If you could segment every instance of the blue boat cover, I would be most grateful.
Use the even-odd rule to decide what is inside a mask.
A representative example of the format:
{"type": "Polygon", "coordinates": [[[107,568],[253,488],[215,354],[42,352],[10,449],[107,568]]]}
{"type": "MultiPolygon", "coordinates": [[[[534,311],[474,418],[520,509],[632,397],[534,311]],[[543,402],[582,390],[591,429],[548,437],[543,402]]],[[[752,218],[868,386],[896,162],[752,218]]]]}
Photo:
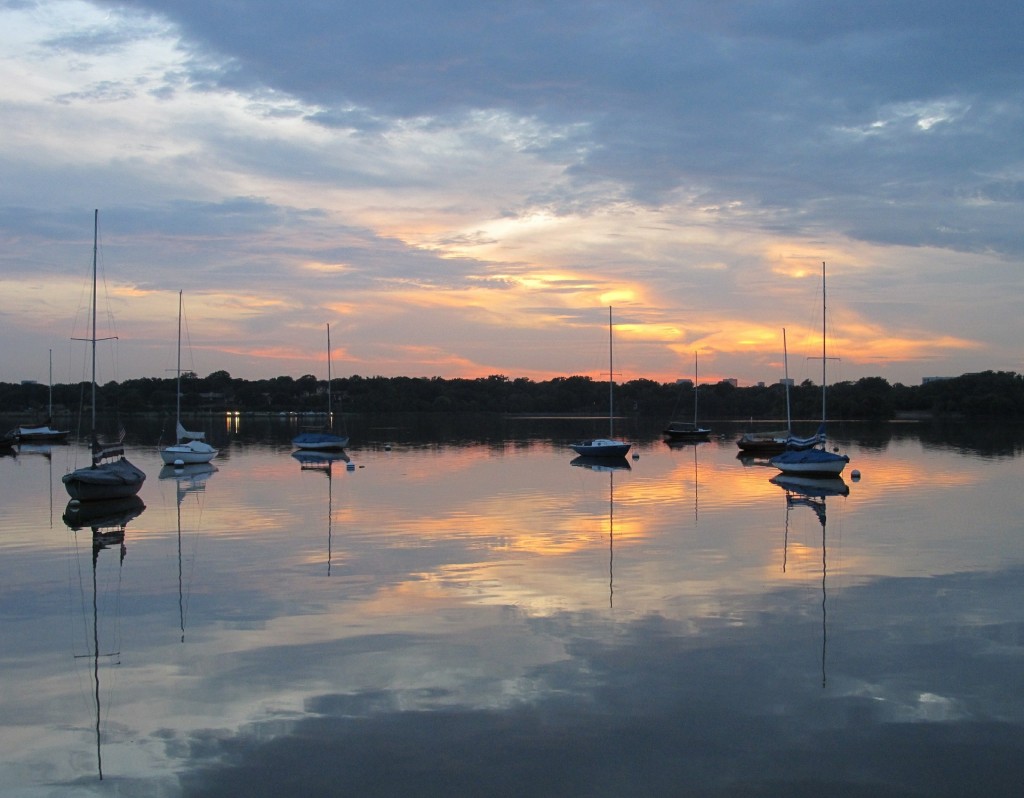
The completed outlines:
{"type": "Polygon", "coordinates": [[[820,449],[813,448],[804,450],[788,450],[772,458],[770,462],[774,464],[802,464],[809,465],[831,463],[838,461],[849,462],[849,457],[837,454],[820,449]]]}

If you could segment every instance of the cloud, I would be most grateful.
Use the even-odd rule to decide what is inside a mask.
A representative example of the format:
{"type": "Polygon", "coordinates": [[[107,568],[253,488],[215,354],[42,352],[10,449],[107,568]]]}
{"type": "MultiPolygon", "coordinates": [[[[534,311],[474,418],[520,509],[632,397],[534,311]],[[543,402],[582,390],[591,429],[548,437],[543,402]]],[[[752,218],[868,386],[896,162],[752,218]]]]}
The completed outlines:
{"type": "MultiPolygon", "coordinates": [[[[224,3],[87,2],[56,0],[2,11],[10,54],[0,67],[6,127],[0,145],[0,236],[13,243],[2,256],[6,276],[69,272],[77,251],[73,220],[100,206],[118,243],[119,275],[149,289],[285,295],[295,315],[266,316],[265,331],[284,339],[298,316],[322,316],[343,297],[352,310],[349,352],[366,363],[381,333],[398,348],[421,326],[424,299],[391,309],[389,331],[372,320],[388,290],[471,292],[463,338],[432,341],[465,369],[528,368],[500,350],[508,330],[488,327],[494,320],[517,324],[520,336],[551,318],[529,316],[531,306],[557,306],[569,313],[615,300],[656,327],[717,331],[734,357],[711,362],[710,374],[756,380],[763,350],[742,354],[734,328],[793,324],[813,302],[770,279],[781,263],[830,261],[838,288],[864,269],[876,275],[861,295],[837,291],[837,307],[852,302],[882,341],[913,338],[979,342],[972,355],[945,357],[943,369],[1019,368],[1012,342],[1022,333],[1011,298],[1021,290],[1004,269],[1024,256],[1021,210],[1022,103],[1017,81],[1024,59],[1015,39],[1024,11],[1010,2],[845,3],[655,2],[481,4],[455,0],[342,5],[247,3],[244,14],[224,3]],[[950,330],[951,314],[924,310],[955,299],[939,285],[951,267],[963,275],[959,293],[971,307],[995,301],[979,324],[950,330]],[[912,307],[908,318],[890,303],[868,302],[868,293],[892,297],[897,284],[912,307]],[[490,354],[467,352],[469,340],[491,342],[490,354]],[[567,282],[536,278],[551,274],[573,275],[567,282]]],[[[687,338],[635,353],[644,376],[668,377],[687,338]]],[[[569,359],[584,337],[548,326],[569,359]]],[[[917,367],[893,349],[891,373],[908,382],[917,367]]],[[[28,348],[47,348],[34,333],[28,348]]],[[[239,321],[237,338],[254,330],[239,321]]]]}

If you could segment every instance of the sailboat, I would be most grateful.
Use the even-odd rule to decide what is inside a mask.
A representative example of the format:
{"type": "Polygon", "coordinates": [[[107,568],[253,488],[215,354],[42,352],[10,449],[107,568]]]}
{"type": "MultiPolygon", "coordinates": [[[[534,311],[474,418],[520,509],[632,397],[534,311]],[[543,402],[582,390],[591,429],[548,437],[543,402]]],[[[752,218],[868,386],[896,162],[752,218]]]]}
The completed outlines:
{"type": "Polygon", "coordinates": [[[744,433],[737,441],[737,445],[742,452],[747,455],[773,455],[786,451],[788,442],[792,436],[790,393],[790,384],[788,372],[788,356],[785,327],[783,328],[784,362],[784,382],[786,402],[786,429],[782,430],[744,433]]]}
{"type": "Polygon", "coordinates": [[[818,432],[820,448],[790,449],[772,458],[769,462],[785,474],[839,475],[849,461],[849,456],[827,451],[824,447],[826,419],[826,320],[825,262],[822,266],[822,421],[818,432]]]}
{"type": "Polygon", "coordinates": [[[697,422],[698,396],[697,361],[697,352],[694,352],[694,413],[693,422],[671,421],[661,432],[668,442],[695,442],[706,441],[711,433],[710,429],[699,426],[697,422]]]}
{"type": "Polygon", "coordinates": [[[59,430],[50,426],[53,412],[52,393],[52,349],[49,353],[49,377],[48,410],[47,416],[43,424],[33,425],[20,425],[15,433],[18,443],[55,443],[64,442],[69,434],[69,430],[59,430]]]}
{"type": "Polygon", "coordinates": [[[330,325],[327,323],[327,362],[328,368],[327,391],[327,427],[319,431],[305,431],[298,434],[292,441],[294,447],[305,450],[338,451],[348,445],[349,440],[348,436],[340,435],[333,431],[333,417],[331,405],[331,383],[332,379],[331,364],[330,325]]]}
{"type": "Polygon", "coordinates": [[[182,465],[208,463],[218,454],[218,450],[204,441],[205,433],[186,430],[181,423],[181,334],[183,301],[181,291],[179,291],[176,382],[176,443],[159,450],[164,464],[182,465]]]}
{"type": "Polygon", "coordinates": [[[97,439],[96,424],[96,304],[97,257],[98,241],[98,209],[94,213],[94,232],[92,278],[91,336],[87,339],[91,344],[92,373],[91,378],[91,424],[90,437],[91,465],[77,469],[63,476],[62,480],[71,499],[81,501],[94,501],[122,498],[137,495],[146,477],[145,473],[125,458],[123,446],[123,433],[116,443],[102,443],[97,439]]]}
{"type": "Polygon", "coordinates": [[[586,440],[574,443],[570,446],[579,455],[589,457],[616,458],[623,458],[628,452],[632,444],[614,439],[614,373],[613,369],[612,308],[609,307],[609,318],[608,322],[609,334],[609,437],[586,440]]]}

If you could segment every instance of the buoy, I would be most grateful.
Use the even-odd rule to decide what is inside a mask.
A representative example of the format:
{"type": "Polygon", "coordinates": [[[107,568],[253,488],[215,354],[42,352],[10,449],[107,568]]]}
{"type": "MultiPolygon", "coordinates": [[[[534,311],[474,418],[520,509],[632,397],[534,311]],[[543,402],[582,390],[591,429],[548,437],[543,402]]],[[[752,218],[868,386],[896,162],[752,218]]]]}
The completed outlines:
{"type": "Polygon", "coordinates": [[[856,469],[854,469],[851,473],[851,475],[852,479],[856,481],[860,479],[861,475],[860,471],[856,469]]]}
{"type": "Polygon", "coordinates": [[[385,444],[384,449],[386,451],[391,451],[392,448],[390,444],[385,444]]]}
{"type": "Polygon", "coordinates": [[[640,457],[638,453],[634,453],[632,456],[632,458],[634,461],[639,460],[639,456],[640,457]]]}
{"type": "Polygon", "coordinates": [[[346,468],[349,471],[354,471],[355,469],[355,464],[351,462],[347,463],[346,468]]]}

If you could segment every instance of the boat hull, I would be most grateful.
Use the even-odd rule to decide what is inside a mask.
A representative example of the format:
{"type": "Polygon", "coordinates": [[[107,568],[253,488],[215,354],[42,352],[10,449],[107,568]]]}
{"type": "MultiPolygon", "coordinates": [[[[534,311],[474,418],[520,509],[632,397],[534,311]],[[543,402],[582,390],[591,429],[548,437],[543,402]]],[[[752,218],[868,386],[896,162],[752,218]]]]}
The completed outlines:
{"type": "Polygon", "coordinates": [[[160,455],[164,463],[168,465],[181,464],[187,465],[208,463],[217,456],[218,450],[200,440],[186,443],[181,443],[161,449],[160,455]]]}
{"type": "Polygon", "coordinates": [[[572,449],[579,455],[587,457],[616,458],[625,457],[632,444],[606,439],[595,439],[588,441],[583,441],[571,445],[572,449]]]}
{"type": "Polygon", "coordinates": [[[45,443],[53,443],[66,441],[69,435],[69,431],[63,430],[55,430],[49,427],[19,427],[17,431],[17,438],[19,442],[45,443]]]}
{"type": "Polygon", "coordinates": [[[64,475],[62,481],[70,497],[79,501],[98,501],[136,496],[146,478],[145,473],[124,458],[117,460],[81,468],[64,475]]]}
{"type": "Polygon", "coordinates": [[[849,457],[817,449],[809,449],[797,451],[787,451],[772,458],[768,461],[784,474],[803,475],[811,476],[818,475],[835,476],[841,473],[849,461],[849,457]]]}
{"type": "Polygon", "coordinates": [[[662,434],[667,441],[690,442],[707,441],[710,435],[711,430],[707,428],[703,428],[690,424],[682,424],[674,422],[670,424],[662,430],[662,434]]]}
{"type": "Polygon", "coordinates": [[[301,433],[292,440],[293,446],[300,449],[316,451],[337,451],[341,450],[348,445],[349,439],[347,436],[341,436],[331,433],[301,433]]]}

